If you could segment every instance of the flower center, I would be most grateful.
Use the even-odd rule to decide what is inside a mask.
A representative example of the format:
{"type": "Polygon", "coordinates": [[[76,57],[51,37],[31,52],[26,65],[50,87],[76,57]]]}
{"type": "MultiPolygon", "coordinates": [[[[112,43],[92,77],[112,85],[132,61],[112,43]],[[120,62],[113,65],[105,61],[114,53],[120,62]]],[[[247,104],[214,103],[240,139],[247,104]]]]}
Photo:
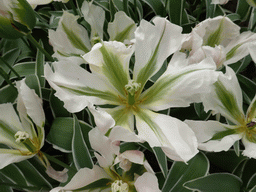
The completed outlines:
{"type": "Polygon", "coordinates": [[[111,185],[111,191],[114,192],[128,192],[129,190],[129,185],[121,180],[115,180],[111,185]]]}
{"type": "Polygon", "coordinates": [[[15,140],[18,144],[19,143],[25,144],[23,145],[33,154],[38,152],[38,150],[33,141],[29,138],[29,134],[27,132],[23,131],[19,131],[13,136],[17,139],[15,140]]]}
{"type": "Polygon", "coordinates": [[[133,105],[135,102],[135,95],[137,91],[138,91],[141,86],[141,84],[136,82],[133,80],[129,80],[127,85],[125,85],[125,90],[127,91],[128,95],[128,103],[129,105],[133,105]]]}
{"type": "Polygon", "coordinates": [[[256,119],[252,119],[252,121],[246,124],[246,135],[248,140],[252,142],[256,142],[256,137],[255,139],[256,135],[256,129],[255,131],[256,125],[256,119]]]}

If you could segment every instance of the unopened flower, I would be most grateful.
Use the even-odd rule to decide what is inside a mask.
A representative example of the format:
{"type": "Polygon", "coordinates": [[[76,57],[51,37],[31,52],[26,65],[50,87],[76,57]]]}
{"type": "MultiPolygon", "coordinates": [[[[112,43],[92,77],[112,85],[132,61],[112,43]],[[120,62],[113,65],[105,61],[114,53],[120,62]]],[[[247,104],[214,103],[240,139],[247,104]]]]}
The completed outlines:
{"type": "Polygon", "coordinates": [[[27,1],[25,0],[0,0],[0,24],[1,22],[0,29],[0,37],[5,38],[14,39],[19,38],[30,33],[34,27],[36,23],[36,19],[35,16],[34,11],[27,1]]]}

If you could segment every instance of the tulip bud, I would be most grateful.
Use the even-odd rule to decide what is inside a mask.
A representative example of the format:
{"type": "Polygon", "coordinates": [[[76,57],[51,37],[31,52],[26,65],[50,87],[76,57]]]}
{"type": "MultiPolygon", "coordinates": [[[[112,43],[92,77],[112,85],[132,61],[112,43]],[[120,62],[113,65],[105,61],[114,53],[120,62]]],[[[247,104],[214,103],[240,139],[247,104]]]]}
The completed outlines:
{"type": "Polygon", "coordinates": [[[0,29],[0,37],[4,38],[13,39],[19,38],[25,35],[29,34],[34,27],[36,22],[36,17],[35,19],[34,11],[30,5],[26,0],[0,0],[0,24],[1,22],[0,29]]]}

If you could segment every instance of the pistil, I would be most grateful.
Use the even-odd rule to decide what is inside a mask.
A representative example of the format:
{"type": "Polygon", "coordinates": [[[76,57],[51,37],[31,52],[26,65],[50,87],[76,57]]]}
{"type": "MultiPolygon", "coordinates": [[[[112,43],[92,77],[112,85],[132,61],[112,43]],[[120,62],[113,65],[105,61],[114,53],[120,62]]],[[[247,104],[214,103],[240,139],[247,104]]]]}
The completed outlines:
{"type": "Polygon", "coordinates": [[[135,95],[137,91],[138,91],[141,86],[141,84],[136,82],[133,80],[129,80],[127,85],[125,85],[125,90],[127,91],[128,95],[128,103],[129,105],[133,105],[135,102],[135,95]]]}
{"type": "Polygon", "coordinates": [[[114,181],[111,185],[111,191],[114,192],[128,192],[129,190],[129,185],[121,180],[118,180],[114,181]]]}
{"type": "Polygon", "coordinates": [[[25,144],[23,145],[33,154],[37,152],[38,151],[36,146],[34,145],[33,141],[29,138],[29,134],[27,132],[23,131],[19,131],[13,136],[17,139],[15,140],[18,144],[19,143],[25,144]]]}

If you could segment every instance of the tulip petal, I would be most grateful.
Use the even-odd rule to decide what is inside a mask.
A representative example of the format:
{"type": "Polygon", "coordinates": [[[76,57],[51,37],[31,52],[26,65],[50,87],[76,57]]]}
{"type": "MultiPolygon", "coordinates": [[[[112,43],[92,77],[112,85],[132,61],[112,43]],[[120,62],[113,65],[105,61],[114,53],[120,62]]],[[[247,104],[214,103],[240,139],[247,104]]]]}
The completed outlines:
{"type": "Polygon", "coordinates": [[[239,125],[244,125],[245,118],[244,116],[242,104],[243,104],[242,96],[242,92],[235,73],[234,72],[230,67],[226,67],[226,73],[224,74],[220,73],[218,81],[211,86],[212,91],[203,98],[203,102],[205,110],[205,111],[212,110],[214,114],[220,113],[222,115],[227,118],[235,124],[239,125]]]}
{"type": "MultiPolygon", "coordinates": [[[[85,168],[80,169],[71,180],[65,187],[58,187],[51,190],[50,192],[71,191],[82,188],[96,181],[104,178],[108,178],[110,179],[103,169],[96,165],[94,165],[93,169],[85,168]]],[[[90,191],[88,190],[83,190],[86,191],[90,191]]]]}
{"type": "Polygon", "coordinates": [[[250,158],[256,158],[256,143],[250,142],[245,136],[244,138],[243,136],[242,141],[245,147],[245,149],[242,154],[245,156],[249,157],[250,158]]]}
{"type": "Polygon", "coordinates": [[[103,134],[107,134],[106,133],[110,128],[114,127],[115,123],[114,119],[112,118],[110,114],[109,114],[105,111],[102,109],[98,107],[97,109],[91,104],[89,104],[88,107],[91,113],[93,114],[95,123],[98,128],[100,129],[103,134]]]}
{"type": "Polygon", "coordinates": [[[41,148],[44,142],[44,132],[45,116],[42,105],[42,101],[37,95],[34,90],[30,89],[26,84],[24,79],[16,83],[19,94],[18,97],[17,107],[21,121],[22,121],[24,130],[29,133],[32,138],[37,136],[37,134],[40,140],[41,146],[41,148]],[[31,125],[31,121],[30,120],[27,116],[29,116],[33,122],[37,125],[37,133],[36,133],[33,125],[31,125]]]}
{"type": "Polygon", "coordinates": [[[135,50],[135,54],[136,62],[135,62],[133,78],[137,83],[141,83],[142,89],[148,79],[152,76],[160,69],[167,57],[176,51],[180,49],[183,36],[181,33],[182,29],[181,27],[171,23],[165,18],[156,17],[153,20],[154,25],[144,20],[141,21],[139,26],[135,32],[136,43],[135,50]]]}
{"type": "Polygon", "coordinates": [[[7,149],[0,149],[0,169],[4,168],[5,167],[10,164],[20,162],[27,159],[31,158],[35,155],[22,155],[22,154],[19,150],[7,149]]]}
{"type": "Polygon", "coordinates": [[[113,164],[115,156],[119,154],[119,145],[116,143],[114,143],[107,137],[97,128],[93,128],[89,133],[89,138],[91,146],[97,153],[95,153],[95,157],[96,156],[100,166],[104,168],[109,167],[113,164]]]}
{"type": "Polygon", "coordinates": [[[22,126],[16,113],[11,103],[6,103],[8,104],[1,104],[0,107],[0,143],[4,144],[11,147],[19,149],[27,149],[15,142],[15,138],[14,135],[19,131],[25,131],[22,126]]]}
{"type": "Polygon", "coordinates": [[[154,175],[150,173],[147,172],[145,173],[139,177],[137,179],[134,184],[135,187],[137,192],[144,192],[148,191],[153,192],[161,192],[161,190],[159,189],[157,177],[154,175]]]}
{"type": "Polygon", "coordinates": [[[93,74],[96,74],[102,77],[106,81],[111,82],[112,86],[116,88],[120,96],[125,96],[124,88],[127,83],[128,85],[129,75],[129,63],[131,56],[133,53],[133,47],[126,47],[124,43],[113,41],[109,42],[104,42],[96,44],[89,53],[86,54],[82,57],[90,64],[90,68],[93,74]]]}
{"type": "Polygon", "coordinates": [[[253,45],[254,42],[254,50],[255,48],[256,38],[256,34],[250,31],[246,31],[248,32],[244,32],[239,36],[231,41],[225,49],[226,55],[226,59],[225,64],[231,64],[236,62],[248,55],[250,53],[249,51],[249,47],[253,45]]]}
{"type": "Polygon", "coordinates": [[[119,102],[119,98],[114,94],[115,90],[109,85],[101,79],[80,67],[80,66],[63,61],[55,63],[53,63],[54,73],[49,65],[45,65],[45,77],[51,86],[53,88],[57,91],[55,95],[64,102],[64,106],[68,111],[72,112],[76,112],[80,111],[85,108],[88,104],[90,102],[97,104],[117,104],[117,99],[119,102]]]}
{"type": "Polygon", "coordinates": [[[239,128],[239,126],[233,126],[219,123],[218,121],[198,121],[186,120],[185,123],[187,123],[189,126],[195,133],[199,143],[199,149],[201,149],[206,151],[210,151],[219,152],[224,150],[225,151],[229,150],[232,146],[237,140],[241,139],[241,135],[236,133],[236,128],[239,128]]]}
{"type": "Polygon", "coordinates": [[[96,6],[93,4],[92,3],[94,2],[90,2],[84,1],[82,5],[81,10],[84,16],[84,19],[90,24],[91,30],[91,38],[99,36],[101,40],[102,38],[103,40],[103,28],[105,17],[105,12],[100,6],[96,6]]]}
{"type": "Polygon", "coordinates": [[[135,38],[134,33],[136,26],[135,22],[122,11],[120,11],[115,14],[115,18],[114,21],[109,23],[108,26],[108,33],[110,37],[110,41],[116,41],[125,42],[125,40],[131,40],[135,38]]]}
{"type": "Polygon", "coordinates": [[[142,105],[146,108],[156,111],[166,109],[172,107],[184,107],[189,106],[190,103],[195,102],[201,102],[201,95],[208,93],[212,90],[208,87],[212,84],[217,80],[219,72],[215,71],[216,66],[212,59],[208,58],[197,64],[192,64],[185,66],[184,63],[188,63],[188,60],[185,59],[185,54],[179,53],[174,55],[174,59],[170,63],[165,73],[156,81],[154,85],[147,90],[141,95],[140,100],[143,100],[142,105]]]}
{"type": "Polygon", "coordinates": [[[133,132],[134,130],[134,116],[131,110],[126,108],[126,106],[120,106],[113,108],[105,109],[105,111],[111,115],[115,121],[116,125],[116,126],[120,126],[128,130],[133,132]]]}
{"type": "Polygon", "coordinates": [[[188,127],[188,125],[177,119],[170,116],[155,113],[149,110],[145,109],[140,109],[140,111],[136,113],[135,118],[136,116],[136,125],[138,132],[138,136],[148,142],[151,147],[161,147],[167,156],[172,159],[178,161],[184,161],[186,162],[198,153],[197,146],[197,141],[193,131],[188,127]]]}
{"type": "Polygon", "coordinates": [[[62,16],[60,20],[56,31],[53,30],[49,30],[49,38],[50,42],[53,47],[55,53],[52,55],[55,57],[59,59],[59,60],[66,59],[73,63],[79,64],[84,63],[84,61],[81,56],[88,52],[91,48],[90,41],[87,32],[84,27],[83,27],[77,23],[78,16],[74,16],[74,15],[69,13],[66,11],[64,11],[62,16]]]}

